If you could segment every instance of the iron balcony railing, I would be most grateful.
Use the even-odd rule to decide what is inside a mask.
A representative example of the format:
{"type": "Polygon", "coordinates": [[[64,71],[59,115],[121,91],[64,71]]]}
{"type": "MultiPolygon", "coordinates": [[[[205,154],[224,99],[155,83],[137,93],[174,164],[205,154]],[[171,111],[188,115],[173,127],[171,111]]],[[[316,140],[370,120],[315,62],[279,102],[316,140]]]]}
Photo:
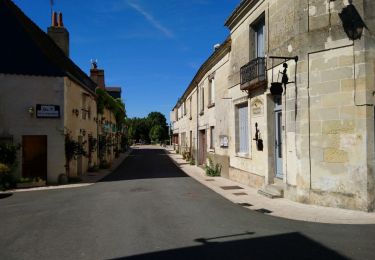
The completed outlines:
{"type": "Polygon", "coordinates": [[[266,74],[265,76],[266,68],[266,59],[263,57],[259,57],[257,58],[252,60],[241,68],[240,72],[241,80],[241,85],[243,85],[247,83],[251,84],[252,82],[257,83],[266,79],[266,74]]]}

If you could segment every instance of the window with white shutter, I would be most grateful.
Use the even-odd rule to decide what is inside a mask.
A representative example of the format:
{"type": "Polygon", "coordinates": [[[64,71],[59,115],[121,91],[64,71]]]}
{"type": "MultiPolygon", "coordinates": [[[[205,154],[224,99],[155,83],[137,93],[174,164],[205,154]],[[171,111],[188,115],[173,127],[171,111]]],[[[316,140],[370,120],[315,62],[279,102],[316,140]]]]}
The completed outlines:
{"type": "Polygon", "coordinates": [[[249,154],[249,127],[248,112],[248,108],[247,104],[245,104],[236,107],[236,120],[237,146],[236,148],[238,153],[241,154],[246,155],[244,154],[249,154]]]}

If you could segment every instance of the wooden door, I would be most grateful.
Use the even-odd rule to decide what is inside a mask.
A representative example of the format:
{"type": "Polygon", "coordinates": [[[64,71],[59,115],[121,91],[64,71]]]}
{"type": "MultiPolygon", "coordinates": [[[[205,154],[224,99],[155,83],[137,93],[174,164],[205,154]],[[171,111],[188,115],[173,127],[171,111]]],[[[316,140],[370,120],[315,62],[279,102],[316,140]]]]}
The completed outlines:
{"type": "Polygon", "coordinates": [[[47,181],[47,136],[22,136],[22,177],[27,178],[40,178],[47,181]]]}
{"type": "Polygon", "coordinates": [[[206,132],[205,130],[201,130],[200,132],[200,136],[199,141],[200,139],[199,146],[199,164],[202,165],[206,163],[206,153],[207,149],[206,132]]]}

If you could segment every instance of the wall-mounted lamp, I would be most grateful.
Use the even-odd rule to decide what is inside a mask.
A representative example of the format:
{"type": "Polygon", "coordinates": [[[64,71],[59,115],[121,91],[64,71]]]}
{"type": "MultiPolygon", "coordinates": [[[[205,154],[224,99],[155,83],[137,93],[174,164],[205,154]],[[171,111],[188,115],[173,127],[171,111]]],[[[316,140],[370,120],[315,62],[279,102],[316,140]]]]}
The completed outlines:
{"type": "Polygon", "coordinates": [[[255,125],[255,129],[256,129],[255,133],[255,137],[252,139],[256,142],[257,150],[259,151],[263,151],[263,146],[264,148],[262,137],[261,139],[261,135],[258,127],[258,123],[256,121],[255,125]]]}
{"type": "Polygon", "coordinates": [[[343,25],[345,33],[346,33],[349,39],[353,40],[353,41],[361,38],[363,31],[364,28],[368,29],[354,5],[353,6],[352,1],[350,1],[350,4],[345,7],[339,15],[343,25]]]}
{"type": "Polygon", "coordinates": [[[275,56],[271,56],[268,58],[272,59],[272,79],[270,91],[272,95],[276,96],[281,95],[284,91],[284,95],[285,93],[283,87],[283,85],[286,91],[286,86],[291,83],[295,83],[296,81],[296,73],[297,69],[295,69],[295,81],[293,82],[289,82],[289,79],[287,75],[288,64],[286,62],[290,60],[294,60],[297,66],[298,58],[298,56],[292,57],[283,57],[275,56]],[[278,73],[278,80],[274,83],[273,78],[274,73],[273,72],[274,68],[273,63],[274,59],[282,59],[284,60],[283,67],[283,71],[278,73]],[[279,82],[279,76],[281,73],[282,77],[281,82],[279,82]]]}
{"type": "Polygon", "coordinates": [[[79,114],[79,110],[78,109],[74,109],[73,108],[72,113],[76,115],[77,118],[79,114]]]}
{"type": "Polygon", "coordinates": [[[86,134],[86,130],[84,129],[80,129],[80,134],[81,132],[82,136],[85,136],[86,134]]]}
{"type": "Polygon", "coordinates": [[[32,117],[33,117],[35,112],[34,107],[29,107],[28,110],[29,115],[32,117]]]}

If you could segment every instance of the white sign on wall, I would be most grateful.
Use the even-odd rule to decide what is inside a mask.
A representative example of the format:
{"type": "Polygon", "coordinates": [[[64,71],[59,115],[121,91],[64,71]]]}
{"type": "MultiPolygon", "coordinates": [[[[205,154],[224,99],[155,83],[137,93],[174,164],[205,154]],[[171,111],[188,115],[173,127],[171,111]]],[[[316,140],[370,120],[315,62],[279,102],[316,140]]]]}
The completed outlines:
{"type": "Polygon", "coordinates": [[[51,105],[37,104],[36,107],[36,117],[39,118],[60,118],[60,106],[55,105],[51,105]]]}
{"type": "Polygon", "coordinates": [[[229,140],[228,136],[224,135],[221,135],[219,136],[220,140],[220,147],[221,147],[225,148],[229,146],[229,140]]]}

